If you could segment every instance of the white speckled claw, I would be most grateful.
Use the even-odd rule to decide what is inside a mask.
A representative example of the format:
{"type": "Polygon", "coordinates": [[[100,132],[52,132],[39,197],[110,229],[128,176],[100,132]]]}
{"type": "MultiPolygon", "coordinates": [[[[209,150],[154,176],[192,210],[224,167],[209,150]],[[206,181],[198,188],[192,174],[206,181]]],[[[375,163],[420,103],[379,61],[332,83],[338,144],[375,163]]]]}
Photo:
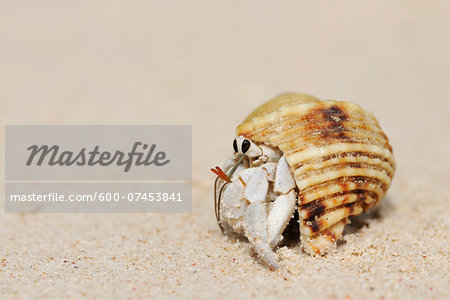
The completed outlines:
{"type": "Polygon", "coordinates": [[[278,259],[277,255],[273,251],[269,244],[267,234],[266,207],[264,203],[260,202],[255,202],[250,204],[246,211],[245,220],[244,222],[245,234],[251,244],[252,244],[253,248],[258,254],[261,259],[274,269],[278,269],[278,259]]]}
{"type": "Polygon", "coordinates": [[[268,239],[269,243],[272,248],[276,246],[281,242],[282,238],[282,234],[292,216],[293,216],[295,210],[297,194],[293,190],[286,195],[281,195],[277,197],[273,204],[269,214],[267,218],[268,229],[268,239]]]}

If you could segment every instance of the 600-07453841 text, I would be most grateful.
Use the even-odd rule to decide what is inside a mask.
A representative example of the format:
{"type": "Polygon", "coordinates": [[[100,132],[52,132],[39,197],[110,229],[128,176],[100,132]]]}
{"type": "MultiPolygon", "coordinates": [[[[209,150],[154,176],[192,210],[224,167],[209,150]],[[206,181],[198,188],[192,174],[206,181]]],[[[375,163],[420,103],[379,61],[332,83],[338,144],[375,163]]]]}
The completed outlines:
{"type": "Polygon", "coordinates": [[[98,192],[86,194],[70,194],[66,195],[61,193],[53,192],[49,193],[40,193],[18,194],[11,194],[8,201],[15,202],[88,202],[98,201],[103,202],[110,202],[112,201],[116,202],[121,201],[138,202],[182,202],[182,195],[180,192],[176,193],[158,192],[131,192],[122,194],[117,192],[98,192]]]}

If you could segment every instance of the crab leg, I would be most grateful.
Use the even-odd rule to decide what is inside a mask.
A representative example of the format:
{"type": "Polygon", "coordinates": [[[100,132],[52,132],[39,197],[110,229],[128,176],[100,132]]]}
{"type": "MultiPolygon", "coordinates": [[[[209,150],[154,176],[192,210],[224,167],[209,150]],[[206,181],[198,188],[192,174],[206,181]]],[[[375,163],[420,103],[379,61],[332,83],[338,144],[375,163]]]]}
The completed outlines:
{"type": "Polygon", "coordinates": [[[244,224],[246,236],[252,245],[254,250],[258,253],[259,257],[274,269],[278,269],[278,259],[277,255],[273,252],[267,238],[266,206],[265,203],[255,202],[247,207],[244,224]]]}
{"type": "Polygon", "coordinates": [[[265,202],[269,185],[267,178],[267,171],[260,167],[251,177],[244,191],[244,198],[248,200],[251,204],[247,207],[244,219],[244,224],[245,234],[254,249],[263,260],[274,269],[278,269],[278,257],[273,251],[268,241],[267,230],[267,211],[265,202]]]}
{"type": "Polygon", "coordinates": [[[277,167],[275,176],[274,191],[282,194],[276,198],[274,202],[267,218],[268,230],[268,239],[271,247],[275,247],[282,239],[282,234],[294,213],[296,201],[296,194],[294,190],[295,186],[295,182],[291,174],[289,166],[284,156],[282,156],[279,160],[277,167]]]}
{"type": "Polygon", "coordinates": [[[269,214],[267,218],[267,222],[268,240],[271,248],[275,247],[283,238],[282,234],[293,215],[295,210],[296,198],[295,190],[294,192],[293,190],[286,195],[281,195],[277,197],[273,204],[269,214]]]}

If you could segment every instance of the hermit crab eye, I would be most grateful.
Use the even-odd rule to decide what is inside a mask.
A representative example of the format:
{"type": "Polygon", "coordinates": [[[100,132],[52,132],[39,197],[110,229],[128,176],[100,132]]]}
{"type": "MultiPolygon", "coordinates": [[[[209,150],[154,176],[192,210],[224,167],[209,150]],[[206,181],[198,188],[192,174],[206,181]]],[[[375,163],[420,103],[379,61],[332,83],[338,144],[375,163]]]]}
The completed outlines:
{"type": "Polygon", "coordinates": [[[233,144],[233,148],[235,152],[238,152],[237,142],[236,139],[234,139],[233,144]]]}
{"type": "Polygon", "coordinates": [[[242,153],[245,153],[249,150],[250,146],[251,145],[249,140],[245,140],[242,142],[242,146],[241,147],[242,153]]]}

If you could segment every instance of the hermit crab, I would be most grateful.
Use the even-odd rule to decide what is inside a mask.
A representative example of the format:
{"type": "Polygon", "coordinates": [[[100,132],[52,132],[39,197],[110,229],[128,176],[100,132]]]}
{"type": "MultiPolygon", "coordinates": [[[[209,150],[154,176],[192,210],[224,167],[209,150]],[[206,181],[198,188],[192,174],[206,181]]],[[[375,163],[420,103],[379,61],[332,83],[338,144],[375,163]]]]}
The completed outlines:
{"type": "Polygon", "coordinates": [[[224,234],[232,233],[245,236],[261,259],[273,269],[279,268],[279,258],[274,250],[283,238],[283,233],[296,210],[298,214],[301,248],[310,255],[324,255],[334,247],[341,236],[350,216],[358,215],[377,204],[389,187],[395,171],[395,164],[392,148],[374,116],[356,104],[340,101],[321,101],[309,95],[297,94],[283,94],[263,104],[255,110],[237,127],[233,147],[234,152],[222,168],[211,169],[217,176],[214,186],[215,212],[219,226],[224,234]]]}

